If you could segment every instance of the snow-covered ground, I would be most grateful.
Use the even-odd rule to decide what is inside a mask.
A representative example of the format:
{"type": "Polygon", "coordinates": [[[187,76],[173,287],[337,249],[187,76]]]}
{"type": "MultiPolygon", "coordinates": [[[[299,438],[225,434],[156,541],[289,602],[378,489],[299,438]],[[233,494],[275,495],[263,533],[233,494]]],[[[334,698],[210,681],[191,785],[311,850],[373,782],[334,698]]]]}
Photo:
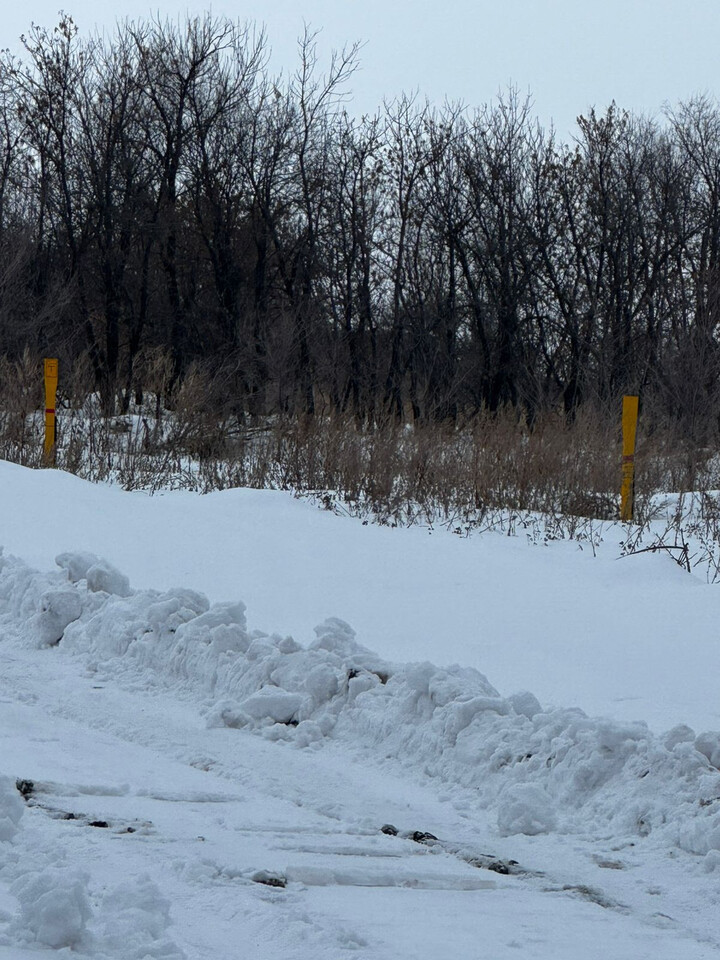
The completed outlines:
{"type": "Polygon", "coordinates": [[[51,570],[59,552],[86,549],[107,559],[129,576],[132,586],[163,590],[181,585],[203,592],[211,601],[244,600],[252,627],[294,636],[302,644],[314,639],[313,627],[332,615],[351,623],[360,642],[390,659],[476,666],[505,696],[518,689],[531,689],[544,705],[577,706],[589,714],[646,722],[657,732],[682,722],[699,729],[720,728],[720,642],[720,591],[685,573],[666,555],[639,555],[619,559],[622,529],[610,526],[596,556],[572,541],[529,547],[524,538],[493,535],[465,538],[419,528],[389,529],[340,518],[281,492],[240,489],[199,496],[181,491],[150,496],[86,482],[56,471],[31,471],[0,462],[0,546],[40,570],[51,570]]]}
{"type": "Polygon", "coordinates": [[[720,701],[720,589],[684,572],[667,557],[649,554],[618,559],[621,530],[609,527],[595,557],[572,542],[539,546],[493,534],[463,539],[442,531],[386,529],[335,516],[286,494],[240,490],[202,496],[178,493],[149,497],[85,483],[67,475],[0,464],[0,777],[0,960],[55,954],[99,958],[368,958],[614,958],[668,960],[720,957],[720,701]]]}

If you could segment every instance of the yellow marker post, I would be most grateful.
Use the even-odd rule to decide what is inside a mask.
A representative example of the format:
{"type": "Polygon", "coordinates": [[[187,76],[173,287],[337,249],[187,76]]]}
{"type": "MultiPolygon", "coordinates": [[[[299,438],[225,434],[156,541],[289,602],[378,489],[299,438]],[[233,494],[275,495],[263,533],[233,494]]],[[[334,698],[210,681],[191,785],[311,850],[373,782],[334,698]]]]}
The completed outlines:
{"type": "Polygon", "coordinates": [[[632,522],[633,518],[634,494],[635,449],[638,417],[638,397],[626,395],[623,399],[622,424],[623,441],[622,460],[621,515],[621,521],[626,522],[632,522]]]}
{"type": "Polygon", "coordinates": [[[58,383],[58,359],[44,359],[45,401],[45,424],[44,455],[46,463],[54,463],[56,438],[56,395],[58,383]]]}

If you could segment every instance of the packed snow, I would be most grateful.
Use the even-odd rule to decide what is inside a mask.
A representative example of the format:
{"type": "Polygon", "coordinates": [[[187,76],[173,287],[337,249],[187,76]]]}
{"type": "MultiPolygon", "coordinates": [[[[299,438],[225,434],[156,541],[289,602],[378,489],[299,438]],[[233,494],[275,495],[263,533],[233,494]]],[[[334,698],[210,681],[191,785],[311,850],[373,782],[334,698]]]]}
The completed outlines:
{"type": "Polygon", "coordinates": [[[465,540],[443,532],[377,529],[284,496],[231,490],[227,495],[145,497],[82,483],[54,471],[34,472],[0,463],[5,548],[0,563],[0,958],[23,958],[38,949],[97,958],[337,958],[347,952],[370,959],[482,956],[720,958],[720,708],[714,690],[720,658],[716,608],[719,590],[653,554],[617,560],[608,536],[594,556],[567,542],[538,547],[490,534],[465,540]],[[584,618],[583,652],[566,662],[568,627],[584,618]],[[650,723],[626,710],[625,689],[637,689],[635,708],[655,697],[650,723]],[[501,657],[502,611],[525,639],[512,635],[501,657]],[[479,594],[488,607],[485,622],[467,630],[479,594]],[[540,588],[562,584],[564,606],[554,608],[540,588]],[[610,659],[594,680],[610,688],[594,691],[585,670],[610,659]],[[292,614],[288,595],[298,603],[298,628],[286,630],[292,614]],[[346,597],[361,625],[341,619],[346,597]],[[599,634],[611,624],[623,631],[620,639],[599,634]],[[311,632],[306,617],[323,608],[311,632]],[[628,679],[624,668],[642,653],[628,679]],[[400,657],[412,645],[421,656],[400,657]]]}

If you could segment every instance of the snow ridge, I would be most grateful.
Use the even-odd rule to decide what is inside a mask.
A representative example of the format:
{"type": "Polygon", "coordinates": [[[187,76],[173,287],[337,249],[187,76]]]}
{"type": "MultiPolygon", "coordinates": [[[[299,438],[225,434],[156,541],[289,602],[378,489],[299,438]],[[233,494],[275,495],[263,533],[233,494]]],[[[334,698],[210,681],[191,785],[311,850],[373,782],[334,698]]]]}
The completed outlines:
{"type": "MultiPolygon", "coordinates": [[[[591,718],[578,709],[543,710],[534,695],[526,692],[503,698],[478,670],[456,666],[441,668],[429,663],[390,664],[358,643],[350,625],[333,617],[316,628],[316,639],[305,648],[293,639],[248,630],[243,602],[210,604],[202,594],[184,588],[167,591],[131,590],[126,576],[92,554],[65,554],[56,558],[61,572],[38,573],[16,558],[0,556],[0,623],[4,633],[35,647],[58,647],[84,659],[91,668],[149,686],[171,687],[203,704],[209,724],[248,729],[272,740],[291,741],[297,748],[318,747],[330,737],[357,751],[394,759],[435,778],[474,789],[479,805],[496,810],[499,833],[585,832],[588,823],[614,837],[654,836],[702,857],[708,871],[720,866],[720,732],[699,734],[682,725],[657,738],[646,725],[591,718]]],[[[0,781],[0,829],[13,833],[18,806],[0,781]]]]}

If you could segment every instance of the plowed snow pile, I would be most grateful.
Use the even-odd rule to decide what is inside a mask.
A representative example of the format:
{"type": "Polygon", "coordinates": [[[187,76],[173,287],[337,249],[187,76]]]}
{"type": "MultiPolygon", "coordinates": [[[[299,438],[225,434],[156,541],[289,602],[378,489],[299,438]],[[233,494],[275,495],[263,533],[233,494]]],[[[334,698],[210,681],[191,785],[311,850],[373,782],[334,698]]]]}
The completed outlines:
{"type": "MultiPolygon", "coordinates": [[[[618,837],[655,835],[668,844],[702,856],[709,872],[720,865],[720,732],[697,732],[680,725],[657,737],[644,724],[592,719],[578,709],[543,709],[531,692],[504,697],[474,668],[439,668],[429,663],[389,663],[356,642],[353,629],[341,619],[329,619],[316,628],[316,640],[305,648],[291,638],[248,630],[243,602],[210,604],[202,594],[189,590],[131,590],[126,576],[92,553],[66,553],[57,557],[58,573],[38,573],[13,556],[0,558],[0,605],[3,633],[33,647],[57,647],[51,655],[79,657],[99,675],[133,679],[135,688],[170,688],[202,704],[209,726],[244,728],[268,739],[289,741],[299,748],[319,748],[327,738],[342,742],[355,755],[392,757],[432,777],[476,789],[479,806],[496,810],[499,834],[586,833],[588,828],[618,837]]],[[[18,821],[18,799],[5,787],[0,794],[0,830],[11,835],[18,821]]]]}

